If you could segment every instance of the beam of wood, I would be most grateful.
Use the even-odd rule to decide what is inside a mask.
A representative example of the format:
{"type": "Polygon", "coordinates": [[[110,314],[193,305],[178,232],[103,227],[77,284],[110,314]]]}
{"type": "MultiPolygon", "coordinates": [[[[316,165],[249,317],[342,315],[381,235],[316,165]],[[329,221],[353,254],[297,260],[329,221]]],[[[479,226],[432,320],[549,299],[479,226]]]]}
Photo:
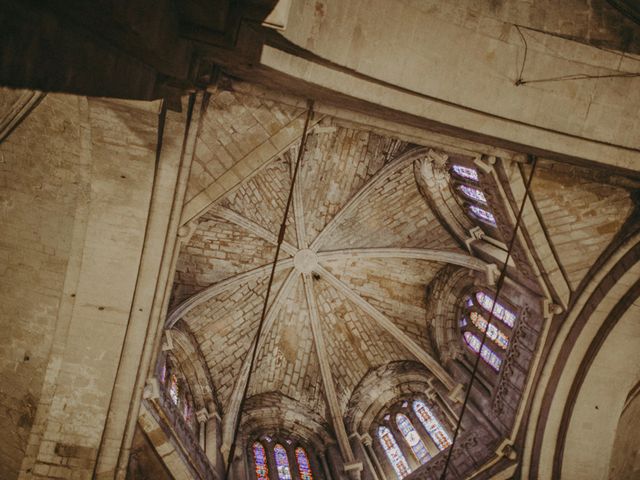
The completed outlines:
{"type": "Polygon", "coordinates": [[[388,164],[383,167],[360,188],[347,202],[328,223],[312,243],[310,247],[313,251],[318,251],[323,244],[324,239],[330,236],[340,224],[343,219],[374,189],[386,180],[392,174],[408,166],[416,160],[425,156],[424,150],[420,150],[415,152],[403,155],[399,159],[388,164]]]}
{"type": "MultiPolygon", "coordinates": [[[[219,294],[234,288],[240,284],[269,274],[272,267],[272,263],[269,263],[248,271],[240,273],[216,283],[208,287],[204,290],[188,298],[184,301],[168,314],[165,324],[165,328],[171,328],[176,322],[190,311],[205,302],[219,294]]],[[[293,267],[293,258],[278,260],[276,267],[276,271],[293,267]]]]}
{"type": "Polygon", "coordinates": [[[354,455],[349,442],[341,411],[338,402],[334,383],[326,350],[324,337],[320,323],[319,314],[315,294],[313,288],[313,281],[309,272],[303,275],[303,280],[313,338],[319,364],[325,393],[325,397],[340,450],[345,464],[354,462],[354,455]]]}
{"type": "MultiPolygon", "coordinates": [[[[240,408],[244,391],[248,380],[251,357],[251,349],[256,342],[252,341],[239,373],[229,402],[229,406],[224,416],[222,432],[222,449],[226,458],[233,439],[234,429],[238,415],[240,414],[240,408]]],[[[275,321],[283,302],[288,296],[295,284],[295,280],[300,277],[294,269],[288,275],[273,300],[266,314],[261,335],[257,340],[257,353],[259,353],[275,321]]]]}
{"type": "MultiPolygon", "coordinates": [[[[263,227],[230,209],[216,205],[212,211],[213,214],[236,225],[241,227],[251,233],[275,245],[277,244],[277,235],[271,232],[263,227]]],[[[285,241],[283,241],[281,249],[292,256],[297,252],[297,248],[285,241]]]]}
{"type": "Polygon", "coordinates": [[[429,353],[424,350],[386,316],[335,276],[319,265],[317,271],[321,276],[325,280],[335,288],[340,291],[350,300],[364,311],[370,316],[386,331],[437,377],[448,389],[452,389],[456,384],[451,377],[429,353]]]}
{"type": "Polygon", "coordinates": [[[479,271],[486,271],[489,264],[480,259],[466,254],[442,250],[414,248],[405,248],[386,247],[382,248],[369,248],[343,249],[318,252],[318,261],[327,260],[360,259],[375,258],[397,258],[423,260],[439,262],[460,266],[479,271]]]}

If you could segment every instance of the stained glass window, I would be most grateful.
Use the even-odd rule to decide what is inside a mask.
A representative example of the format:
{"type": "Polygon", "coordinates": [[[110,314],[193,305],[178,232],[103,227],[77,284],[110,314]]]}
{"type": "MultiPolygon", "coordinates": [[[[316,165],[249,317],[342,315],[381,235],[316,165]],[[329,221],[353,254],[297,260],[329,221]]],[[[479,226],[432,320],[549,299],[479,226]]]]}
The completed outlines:
{"type": "Polygon", "coordinates": [[[487,324],[489,328],[488,329],[487,336],[493,341],[501,348],[505,351],[508,347],[509,342],[507,336],[497,327],[493,324],[488,324],[487,320],[483,316],[476,312],[471,312],[470,317],[473,324],[483,333],[487,330],[487,324]]]}
{"type": "MultiPolygon", "coordinates": [[[[486,345],[482,345],[481,358],[497,371],[500,369],[501,363],[500,358],[486,345]]],[[[481,341],[478,337],[467,331],[463,335],[466,342],[473,351],[477,353],[480,349],[481,341]]]]}
{"type": "Polygon", "coordinates": [[[301,480],[313,480],[310,463],[309,462],[308,457],[304,449],[298,446],[295,451],[298,466],[298,470],[299,474],[301,480]]]}
{"type": "Polygon", "coordinates": [[[434,442],[441,451],[451,445],[451,440],[448,434],[424,402],[417,400],[413,403],[413,410],[434,442]]]}
{"type": "Polygon", "coordinates": [[[470,205],[469,208],[471,210],[472,214],[482,221],[493,226],[496,226],[495,216],[491,213],[475,205],[470,205]]]}
{"type": "Polygon", "coordinates": [[[497,302],[494,309],[493,306],[494,301],[493,297],[483,292],[480,291],[476,293],[476,298],[478,302],[487,312],[491,312],[493,307],[493,315],[510,327],[513,328],[516,320],[516,315],[512,312],[504,307],[501,303],[497,302]]]}
{"type": "Polygon", "coordinates": [[[261,443],[255,442],[253,445],[254,460],[256,476],[258,480],[268,480],[269,477],[268,472],[268,468],[266,454],[265,450],[261,443]]]}
{"type": "Polygon", "coordinates": [[[274,448],[274,453],[277,472],[279,480],[292,480],[287,453],[284,447],[280,444],[276,444],[274,448]]]}
{"type": "Polygon", "coordinates": [[[402,479],[412,472],[405,458],[397,444],[396,441],[391,432],[387,427],[382,426],[378,428],[378,436],[382,446],[393,468],[399,479],[402,479]]]}
{"type": "Polygon", "coordinates": [[[472,168],[466,167],[459,165],[453,165],[452,168],[455,173],[460,176],[474,181],[478,181],[478,175],[476,170],[472,168]]]}
{"type": "Polygon", "coordinates": [[[473,200],[486,204],[487,202],[486,198],[483,192],[476,188],[465,185],[459,185],[458,187],[463,194],[467,197],[473,200]]]}
{"type": "Polygon", "coordinates": [[[170,379],[169,394],[170,397],[172,401],[175,405],[178,405],[179,401],[179,391],[178,380],[175,374],[172,374],[170,379]]]}
{"type": "Polygon", "coordinates": [[[415,455],[421,464],[424,464],[430,460],[430,456],[424,444],[419,435],[416,431],[408,417],[404,414],[398,413],[396,416],[396,421],[399,429],[415,455]]]}

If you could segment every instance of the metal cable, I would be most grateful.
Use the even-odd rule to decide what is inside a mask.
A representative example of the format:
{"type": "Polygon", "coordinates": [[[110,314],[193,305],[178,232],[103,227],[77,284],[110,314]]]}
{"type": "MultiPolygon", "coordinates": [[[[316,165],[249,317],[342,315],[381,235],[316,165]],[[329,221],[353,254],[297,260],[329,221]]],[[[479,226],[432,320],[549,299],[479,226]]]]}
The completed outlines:
{"type": "Polygon", "coordinates": [[[496,291],[489,317],[483,334],[481,343],[477,354],[469,383],[465,395],[462,407],[457,421],[451,446],[450,446],[443,471],[439,480],[445,480],[447,471],[460,429],[463,416],[466,409],[474,381],[477,375],[477,372],[481,357],[481,353],[486,341],[488,332],[492,321],[493,316],[506,276],[506,272],[516,237],[521,221],[525,203],[529,195],[531,183],[534,176],[537,163],[535,156],[529,155],[532,165],[531,173],[527,181],[525,192],[517,217],[513,233],[508,248],[506,257],[496,285],[496,291]]]}
{"type": "Polygon", "coordinates": [[[237,436],[242,413],[248,390],[257,354],[258,346],[258,342],[261,335],[267,311],[268,305],[276,268],[282,243],[283,243],[287,224],[287,220],[293,196],[293,192],[299,168],[304,151],[306,143],[308,128],[313,112],[313,101],[308,100],[308,108],[299,149],[284,213],[277,240],[276,250],[269,279],[261,316],[255,336],[252,345],[252,352],[246,384],[245,384],[234,426],[233,438],[228,455],[225,471],[224,479],[228,480],[236,447],[237,436]]]}

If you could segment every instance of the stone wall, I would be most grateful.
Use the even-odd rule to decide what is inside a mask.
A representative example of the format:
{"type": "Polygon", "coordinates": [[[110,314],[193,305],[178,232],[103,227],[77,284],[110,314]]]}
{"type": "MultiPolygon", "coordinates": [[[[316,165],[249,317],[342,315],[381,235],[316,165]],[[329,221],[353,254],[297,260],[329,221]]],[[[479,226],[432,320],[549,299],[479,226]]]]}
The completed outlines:
{"type": "MultiPolygon", "coordinates": [[[[88,198],[90,164],[87,154],[87,101],[73,96],[50,94],[0,145],[0,168],[2,188],[0,195],[0,260],[0,301],[3,310],[0,319],[4,339],[0,365],[0,449],[0,478],[16,478],[26,450],[29,433],[33,424],[48,361],[68,268],[72,268],[70,260],[77,211],[88,198]]],[[[8,111],[16,92],[1,90],[2,116],[8,111]]]]}

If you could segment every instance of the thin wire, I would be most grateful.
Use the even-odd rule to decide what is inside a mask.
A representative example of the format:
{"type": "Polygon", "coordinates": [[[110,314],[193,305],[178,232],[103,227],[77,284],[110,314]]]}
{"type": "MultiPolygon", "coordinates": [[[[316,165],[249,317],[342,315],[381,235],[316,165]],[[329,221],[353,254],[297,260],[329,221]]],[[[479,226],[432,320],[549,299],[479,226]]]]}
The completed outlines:
{"type": "Polygon", "coordinates": [[[527,58],[528,49],[528,45],[519,25],[515,25],[518,32],[524,44],[525,49],[523,61],[520,70],[518,77],[515,82],[516,87],[517,86],[523,84],[523,82],[522,77],[526,62],[527,58]]]}
{"type": "Polygon", "coordinates": [[[233,440],[228,455],[225,471],[224,479],[228,480],[236,447],[237,436],[244,404],[250,383],[252,373],[257,354],[258,341],[261,335],[265,319],[272,286],[275,274],[276,267],[282,243],[283,243],[286,229],[288,216],[293,196],[293,191],[302,157],[305,148],[308,128],[313,112],[313,101],[308,100],[308,109],[296,162],[282,222],[280,228],[276,246],[276,250],[269,279],[261,316],[256,333],[252,345],[252,351],[247,380],[244,387],[237,416],[234,425],[233,440]]]}
{"type": "Polygon", "coordinates": [[[511,256],[512,251],[520,224],[526,200],[529,196],[530,188],[535,171],[537,163],[535,156],[529,156],[532,162],[532,168],[531,173],[527,181],[525,192],[517,217],[514,229],[509,245],[503,267],[497,282],[495,295],[486,328],[483,334],[481,343],[475,361],[470,380],[465,395],[462,407],[457,421],[451,446],[448,453],[443,471],[439,480],[445,480],[448,468],[454,447],[455,447],[461,425],[462,419],[466,409],[474,381],[476,377],[481,357],[482,350],[485,344],[494,313],[506,276],[507,266],[511,256]]]}
{"type": "MultiPolygon", "coordinates": [[[[530,80],[523,80],[523,74],[527,59],[528,48],[528,44],[524,35],[523,34],[519,25],[514,25],[516,28],[520,36],[524,46],[524,55],[518,76],[515,82],[516,86],[524,85],[534,83],[541,83],[580,80],[586,80],[608,78],[625,78],[640,77],[640,73],[626,72],[621,73],[600,75],[576,74],[572,74],[561,76],[530,80]]],[[[548,32],[540,32],[550,35],[548,32]]]]}

